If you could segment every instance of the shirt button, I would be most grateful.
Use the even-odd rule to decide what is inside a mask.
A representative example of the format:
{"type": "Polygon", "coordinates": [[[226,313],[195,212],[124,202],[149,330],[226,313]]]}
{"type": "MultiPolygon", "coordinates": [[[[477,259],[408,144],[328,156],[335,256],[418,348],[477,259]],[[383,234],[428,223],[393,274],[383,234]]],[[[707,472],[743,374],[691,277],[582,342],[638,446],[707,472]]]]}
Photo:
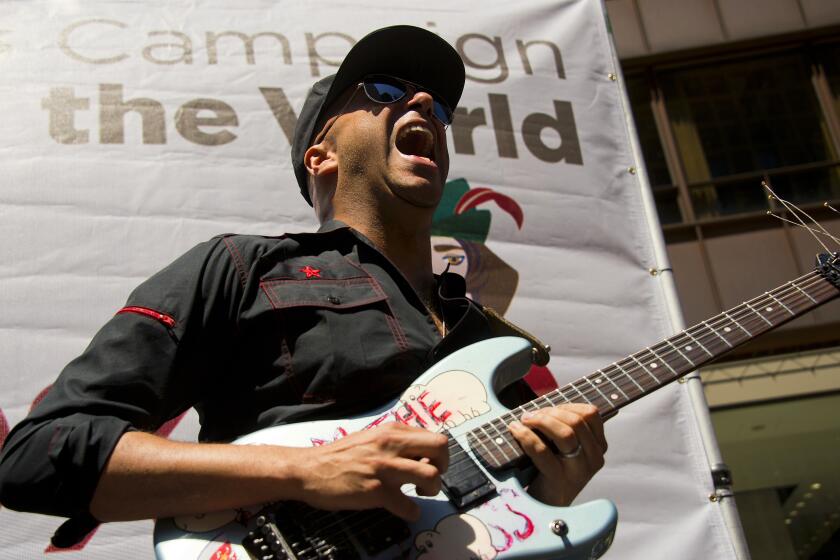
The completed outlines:
{"type": "Polygon", "coordinates": [[[337,305],[341,303],[341,299],[339,297],[332,295],[331,295],[327,297],[327,301],[333,305],[337,305]]]}

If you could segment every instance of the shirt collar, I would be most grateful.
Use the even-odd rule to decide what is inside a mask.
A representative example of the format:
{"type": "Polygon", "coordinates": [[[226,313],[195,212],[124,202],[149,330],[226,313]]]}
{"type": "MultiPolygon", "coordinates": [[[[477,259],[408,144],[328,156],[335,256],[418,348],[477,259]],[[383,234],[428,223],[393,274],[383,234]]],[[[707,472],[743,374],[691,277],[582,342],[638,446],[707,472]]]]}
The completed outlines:
{"type": "Polygon", "coordinates": [[[334,219],[330,219],[322,223],[317,231],[319,233],[325,233],[333,231],[344,228],[351,229],[350,226],[339,220],[334,219]]]}

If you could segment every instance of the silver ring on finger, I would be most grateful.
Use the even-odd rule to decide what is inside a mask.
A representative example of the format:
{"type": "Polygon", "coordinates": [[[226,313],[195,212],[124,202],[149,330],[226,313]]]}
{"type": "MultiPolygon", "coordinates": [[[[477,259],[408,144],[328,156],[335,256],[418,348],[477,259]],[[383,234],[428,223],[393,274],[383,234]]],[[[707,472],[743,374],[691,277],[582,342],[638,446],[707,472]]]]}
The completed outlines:
{"type": "Polygon", "coordinates": [[[577,447],[572,451],[568,453],[563,452],[558,450],[560,456],[564,459],[572,459],[580,455],[582,450],[582,446],[579,441],[577,447]]]}

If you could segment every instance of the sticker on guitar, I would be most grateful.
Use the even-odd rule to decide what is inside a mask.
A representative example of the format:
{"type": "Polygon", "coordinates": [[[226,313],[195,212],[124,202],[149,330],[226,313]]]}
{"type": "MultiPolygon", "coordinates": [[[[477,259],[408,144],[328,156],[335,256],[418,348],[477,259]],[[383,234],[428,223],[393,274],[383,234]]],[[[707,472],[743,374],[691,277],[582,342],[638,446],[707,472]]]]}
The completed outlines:
{"type": "Polygon", "coordinates": [[[516,542],[522,542],[534,535],[535,526],[531,518],[520,510],[527,508],[527,502],[518,499],[519,493],[511,489],[502,489],[500,496],[484,504],[469,514],[454,514],[442,518],[433,529],[421,532],[415,537],[414,545],[418,553],[416,560],[492,560],[500,553],[510,550],[516,542]]]}
{"type": "MultiPolygon", "coordinates": [[[[487,391],[477,377],[467,371],[451,370],[438,375],[425,385],[419,384],[410,386],[403,394],[395,406],[366,425],[362,430],[371,429],[384,423],[396,421],[405,424],[424,428],[430,431],[437,432],[455,427],[473,418],[489,412],[491,407],[487,402],[487,391]]],[[[313,446],[325,445],[346,436],[349,432],[344,427],[338,426],[332,435],[325,437],[312,436],[310,440],[313,446]]]]}

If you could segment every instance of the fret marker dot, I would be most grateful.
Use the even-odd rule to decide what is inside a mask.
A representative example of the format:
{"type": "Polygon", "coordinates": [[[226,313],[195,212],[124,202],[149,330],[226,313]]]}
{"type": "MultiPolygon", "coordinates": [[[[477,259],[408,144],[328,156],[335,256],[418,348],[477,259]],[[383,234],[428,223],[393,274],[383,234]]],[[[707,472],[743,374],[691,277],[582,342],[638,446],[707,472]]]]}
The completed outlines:
{"type": "Polygon", "coordinates": [[[495,439],[495,443],[499,445],[503,444],[504,442],[503,438],[500,437],[495,439]]]}
{"type": "Polygon", "coordinates": [[[595,381],[596,384],[599,384],[603,382],[602,378],[597,378],[595,381]]]}
{"type": "Polygon", "coordinates": [[[690,351],[694,348],[690,345],[686,345],[684,349],[687,351],[690,351]]]}
{"type": "Polygon", "coordinates": [[[649,364],[651,368],[655,368],[654,369],[658,367],[658,364],[654,362],[649,364]]]}
{"type": "Polygon", "coordinates": [[[614,393],[610,395],[610,397],[611,399],[616,400],[618,399],[618,395],[614,393]]]}
{"type": "Polygon", "coordinates": [[[731,332],[731,328],[727,326],[726,328],[725,326],[723,330],[726,332],[731,332]]]}
{"type": "Polygon", "coordinates": [[[770,312],[774,309],[773,308],[769,306],[765,308],[765,311],[770,312]]]}

